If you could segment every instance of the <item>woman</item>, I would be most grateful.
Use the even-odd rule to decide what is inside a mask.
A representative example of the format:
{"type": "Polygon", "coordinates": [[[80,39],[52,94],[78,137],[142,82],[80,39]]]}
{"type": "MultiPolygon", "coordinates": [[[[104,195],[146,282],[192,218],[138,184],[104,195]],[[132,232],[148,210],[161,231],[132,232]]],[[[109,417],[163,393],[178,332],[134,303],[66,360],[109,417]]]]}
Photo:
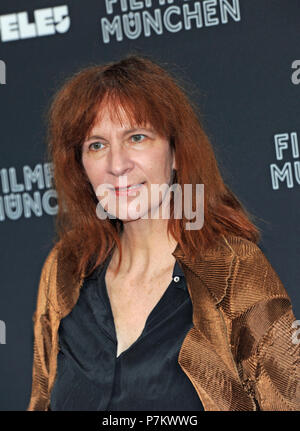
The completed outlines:
{"type": "Polygon", "coordinates": [[[49,156],[54,166],[54,180],[60,205],[57,220],[57,237],[42,269],[34,321],[34,353],[32,391],[28,410],[298,410],[300,406],[299,385],[299,345],[292,341],[294,316],[290,298],[274,270],[258,246],[259,232],[240,202],[223,182],[212,148],[191,102],[179,83],[166,70],[146,56],[130,55],[120,61],[84,69],[66,81],[53,100],[49,115],[49,156]],[[198,194],[194,190],[199,183],[204,185],[203,215],[204,223],[192,226],[191,219],[181,209],[177,196],[201,218],[197,204],[198,194]],[[164,183],[166,192],[175,184],[182,195],[162,192],[157,199],[156,190],[164,183]],[[162,207],[167,204],[170,217],[163,217],[162,207]]]}

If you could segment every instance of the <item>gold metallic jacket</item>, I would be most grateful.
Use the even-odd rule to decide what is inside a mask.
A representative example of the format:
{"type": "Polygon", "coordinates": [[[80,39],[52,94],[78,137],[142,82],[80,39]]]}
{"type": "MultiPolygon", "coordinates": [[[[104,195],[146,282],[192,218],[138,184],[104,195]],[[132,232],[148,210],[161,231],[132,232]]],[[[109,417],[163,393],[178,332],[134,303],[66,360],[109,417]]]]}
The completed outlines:
{"type": "MultiPolygon", "coordinates": [[[[184,338],[178,358],[178,363],[193,385],[204,407],[208,411],[300,410],[300,340],[295,336],[296,326],[291,301],[283,285],[275,271],[259,247],[252,242],[237,236],[222,236],[222,242],[209,250],[192,264],[178,245],[172,254],[178,261],[184,273],[193,306],[193,325],[184,338]]],[[[73,262],[62,265],[58,250],[55,245],[51,250],[42,268],[38,292],[36,309],[33,315],[34,329],[34,349],[31,396],[27,411],[46,411],[50,409],[50,395],[56,376],[58,345],[58,329],[61,319],[69,313],[77,301],[84,277],[83,273],[76,279],[71,276],[73,262]]]]}

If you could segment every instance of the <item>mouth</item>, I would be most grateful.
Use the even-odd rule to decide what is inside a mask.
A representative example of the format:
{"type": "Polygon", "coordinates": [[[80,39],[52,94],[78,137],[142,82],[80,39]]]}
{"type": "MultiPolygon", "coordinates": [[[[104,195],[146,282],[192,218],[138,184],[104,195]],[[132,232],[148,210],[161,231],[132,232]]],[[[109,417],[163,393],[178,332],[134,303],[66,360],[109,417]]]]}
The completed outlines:
{"type": "Polygon", "coordinates": [[[134,190],[134,189],[139,187],[144,184],[145,184],[146,181],[144,181],[144,182],[136,184],[133,184],[126,187],[114,187],[114,190],[117,191],[134,190]]]}

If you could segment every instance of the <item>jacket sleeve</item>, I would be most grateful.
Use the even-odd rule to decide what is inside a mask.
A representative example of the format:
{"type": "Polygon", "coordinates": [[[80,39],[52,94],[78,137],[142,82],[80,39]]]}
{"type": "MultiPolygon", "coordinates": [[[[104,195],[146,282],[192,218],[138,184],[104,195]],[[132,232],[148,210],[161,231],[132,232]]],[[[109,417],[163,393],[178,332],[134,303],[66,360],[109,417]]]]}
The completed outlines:
{"type": "Polygon", "coordinates": [[[33,351],[32,381],[31,394],[27,411],[42,411],[47,410],[48,396],[49,358],[49,342],[51,338],[50,333],[50,327],[48,317],[48,309],[49,305],[48,296],[48,292],[49,278],[55,276],[53,272],[55,265],[53,265],[55,259],[56,249],[53,247],[46,259],[42,268],[39,284],[37,297],[36,308],[32,318],[34,323],[33,330],[34,334],[33,351]]]}
{"type": "Polygon", "coordinates": [[[241,379],[246,390],[253,395],[259,406],[259,410],[278,411],[289,411],[300,410],[300,340],[296,336],[297,322],[293,312],[291,301],[281,281],[273,268],[258,246],[253,254],[246,256],[236,256],[232,279],[235,286],[236,296],[243,305],[243,311],[232,320],[231,340],[241,379]]]}

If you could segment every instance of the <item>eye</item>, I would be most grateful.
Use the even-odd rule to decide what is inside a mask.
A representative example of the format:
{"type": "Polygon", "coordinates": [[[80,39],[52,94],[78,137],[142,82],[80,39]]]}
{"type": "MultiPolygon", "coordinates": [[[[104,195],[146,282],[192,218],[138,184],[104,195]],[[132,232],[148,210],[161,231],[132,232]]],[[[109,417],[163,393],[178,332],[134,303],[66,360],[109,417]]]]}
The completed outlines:
{"type": "MultiPolygon", "coordinates": [[[[142,136],[146,137],[146,135],[140,134],[135,134],[137,135],[132,135],[131,138],[133,138],[137,136],[137,137],[142,136]]],[[[141,140],[140,140],[136,141],[133,141],[137,143],[141,142],[141,140]]]]}
{"type": "Polygon", "coordinates": [[[98,145],[104,145],[100,142],[94,142],[92,143],[87,147],[93,151],[97,151],[98,149],[102,149],[98,147],[97,149],[97,146],[98,145]],[[92,148],[93,145],[95,145],[96,147],[92,148]]]}

